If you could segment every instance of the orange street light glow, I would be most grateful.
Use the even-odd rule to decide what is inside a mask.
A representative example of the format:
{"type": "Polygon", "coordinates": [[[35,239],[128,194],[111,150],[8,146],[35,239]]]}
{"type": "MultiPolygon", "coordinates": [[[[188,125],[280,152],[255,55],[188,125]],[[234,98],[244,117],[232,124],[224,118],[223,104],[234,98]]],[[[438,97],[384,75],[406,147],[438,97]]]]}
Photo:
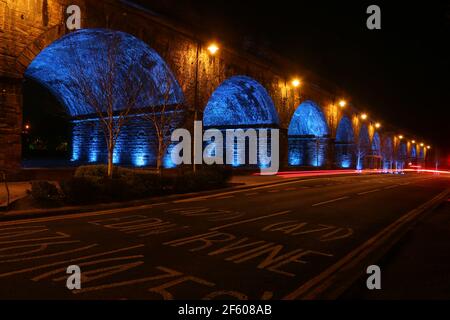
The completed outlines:
{"type": "Polygon", "coordinates": [[[375,125],[375,126],[378,130],[381,126],[381,125],[378,121],[375,125]]]}
{"type": "Polygon", "coordinates": [[[365,113],[363,113],[362,115],[361,113],[361,118],[362,120],[366,120],[368,117],[369,116],[365,113]]]}
{"type": "Polygon", "coordinates": [[[403,139],[403,135],[399,135],[398,137],[399,139],[403,139]]]}
{"type": "Polygon", "coordinates": [[[339,102],[339,106],[343,108],[344,107],[346,106],[347,102],[344,100],[340,100],[339,102]]]}
{"type": "Polygon", "coordinates": [[[207,49],[208,49],[208,50],[213,56],[219,49],[219,47],[214,43],[213,43],[209,45],[207,49]]]}
{"type": "Polygon", "coordinates": [[[295,87],[299,87],[301,85],[301,81],[299,79],[296,79],[292,80],[292,85],[295,87]]]}
{"type": "Polygon", "coordinates": [[[427,146],[427,149],[431,149],[431,146],[427,146]]]}
{"type": "Polygon", "coordinates": [[[410,141],[414,144],[417,142],[414,140],[410,141]]]}
{"type": "Polygon", "coordinates": [[[420,143],[420,146],[423,147],[424,145],[424,143],[420,143]]]}

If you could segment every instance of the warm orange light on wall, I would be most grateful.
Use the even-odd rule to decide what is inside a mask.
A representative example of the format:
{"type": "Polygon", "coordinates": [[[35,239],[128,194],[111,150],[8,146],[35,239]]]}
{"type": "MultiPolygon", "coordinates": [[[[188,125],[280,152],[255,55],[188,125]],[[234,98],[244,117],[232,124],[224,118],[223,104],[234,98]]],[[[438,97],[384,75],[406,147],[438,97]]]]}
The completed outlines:
{"type": "Polygon", "coordinates": [[[209,48],[207,48],[210,53],[210,54],[215,55],[219,50],[219,48],[217,44],[213,43],[212,43],[207,47],[209,48]]]}

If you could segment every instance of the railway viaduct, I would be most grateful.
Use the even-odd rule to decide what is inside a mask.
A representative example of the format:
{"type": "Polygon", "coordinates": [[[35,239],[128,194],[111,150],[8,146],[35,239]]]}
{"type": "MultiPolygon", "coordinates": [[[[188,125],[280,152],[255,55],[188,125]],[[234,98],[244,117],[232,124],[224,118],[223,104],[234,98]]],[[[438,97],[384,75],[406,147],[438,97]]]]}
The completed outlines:
{"type": "Polygon", "coordinates": [[[207,118],[208,106],[218,105],[211,101],[214,97],[242,105],[229,106],[232,112],[241,113],[245,119],[250,109],[274,106],[276,116],[270,120],[258,123],[258,115],[249,122],[234,124],[247,127],[274,126],[281,129],[281,143],[282,159],[285,165],[351,168],[376,167],[393,168],[404,165],[406,161],[424,161],[426,148],[401,138],[397,129],[382,127],[378,129],[372,119],[362,119],[359,107],[348,103],[344,108],[338,103],[341,98],[346,98],[344,93],[334,85],[310,72],[304,72],[289,61],[275,54],[260,56],[221,45],[217,54],[213,55],[206,49],[210,40],[189,30],[189,28],[124,1],[116,0],[95,1],[81,0],[0,0],[0,168],[16,170],[21,168],[22,99],[22,83],[29,67],[39,54],[63,37],[69,36],[73,31],[67,30],[66,23],[67,16],[66,10],[69,5],[78,5],[81,9],[81,29],[121,31],[143,42],[159,54],[173,73],[184,96],[184,106],[188,114],[207,118]],[[302,82],[302,86],[294,86],[292,70],[297,70],[302,82]],[[262,99],[270,106],[248,105],[252,103],[257,104],[262,99]],[[236,99],[228,99],[227,93],[234,94],[236,99]],[[234,88],[231,93],[226,86],[234,88]]]}

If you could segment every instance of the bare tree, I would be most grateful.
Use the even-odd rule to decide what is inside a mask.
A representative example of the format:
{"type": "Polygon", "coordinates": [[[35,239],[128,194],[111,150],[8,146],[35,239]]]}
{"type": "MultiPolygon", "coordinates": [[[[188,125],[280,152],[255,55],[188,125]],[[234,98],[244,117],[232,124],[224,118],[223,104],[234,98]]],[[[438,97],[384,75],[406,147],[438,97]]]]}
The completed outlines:
{"type": "Polygon", "coordinates": [[[171,143],[171,134],[175,126],[179,123],[183,122],[183,105],[178,101],[174,100],[174,91],[177,86],[171,74],[168,70],[160,70],[156,76],[158,80],[150,89],[149,93],[151,97],[156,98],[156,105],[152,106],[142,113],[144,119],[150,122],[155,131],[156,139],[152,142],[155,144],[156,154],[156,168],[158,173],[162,174],[164,156],[165,156],[171,143]]]}
{"type": "Polygon", "coordinates": [[[115,147],[121,131],[128,119],[130,112],[134,109],[140,107],[140,99],[145,91],[146,75],[142,70],[144,64],[148,65],[148,58],[145,53],[138,53],[134,52],[124,57],[125,48],[121,34],[116,32],[100,33],[95,42],[83,43],[83,48],[77,48],[78,43],[74,41],[71,44],[74,64],[72,77],[76,89],[85,103],[87,108],[86,113],[97,114],[105,139],[107,150],[107,176],[111,178],[113,174],[113,158],[115,147]],[[93,55],[94,59],[86,59],[88,55],[93,55]]]}

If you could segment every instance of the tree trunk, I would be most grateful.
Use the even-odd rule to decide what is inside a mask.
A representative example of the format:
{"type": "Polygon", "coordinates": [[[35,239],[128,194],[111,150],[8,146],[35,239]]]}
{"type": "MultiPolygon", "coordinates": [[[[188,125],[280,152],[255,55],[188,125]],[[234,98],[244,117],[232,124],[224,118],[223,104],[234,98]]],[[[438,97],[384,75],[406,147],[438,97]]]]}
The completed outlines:
{"type": "Polygon", "coordinates": [[[158,145],[157,162],[157,171],[160,176],[162,173],[162,164],[164,155],[163,148],[163,141],[161,137],[159,137],[158,140],[158,145]]]}
{"type": "Polygon", "coordinates": [[[113,148],[108,148],[108,159],[107,174],[108,178],[112,178],[113,174],[113,148]]]}
{"type": "Polygon", "coordinates": [[[108,178],[112,178],[113,176],[113,157],[114,149],[115,145],[113,139],[113,134],[110,130],[109,138],[108,149],[108,161],[107,174],[108,178]]]}

